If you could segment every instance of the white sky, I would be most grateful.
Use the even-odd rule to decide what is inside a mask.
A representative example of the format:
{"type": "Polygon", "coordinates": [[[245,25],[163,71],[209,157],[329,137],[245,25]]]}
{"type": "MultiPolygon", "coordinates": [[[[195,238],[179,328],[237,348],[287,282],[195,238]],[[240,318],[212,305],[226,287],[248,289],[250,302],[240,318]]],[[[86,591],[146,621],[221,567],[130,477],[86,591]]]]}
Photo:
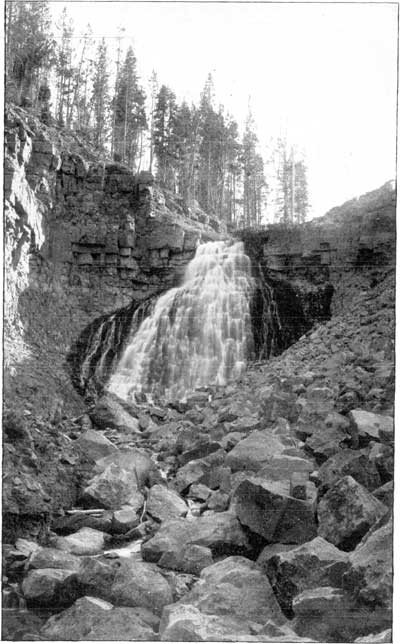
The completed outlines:
{"type": "Polygon", "coordinates": [[[180,98],[197,101],[209,70],[214,74],[217,103],[221,102],[240,123],[244,121],[250,96],[263,154],[270,139],[286,129],[289,139],[304,149],[309,168],[311,215],[318,216],[347,199],[373,189],[395,176],[397,70],[397,6],[393,4],[305,4],[245,3],[103,2],[89,1],[54,2],[54,14],[58,14],[65,4],[79,32],[89,21],[96,37],[105,37],[114,44],[118,26],[126,27],[125,44],[133,44],[142,81],[145,86],[153,68],[157,71],[159,82],[170,86],[180,98]]]}

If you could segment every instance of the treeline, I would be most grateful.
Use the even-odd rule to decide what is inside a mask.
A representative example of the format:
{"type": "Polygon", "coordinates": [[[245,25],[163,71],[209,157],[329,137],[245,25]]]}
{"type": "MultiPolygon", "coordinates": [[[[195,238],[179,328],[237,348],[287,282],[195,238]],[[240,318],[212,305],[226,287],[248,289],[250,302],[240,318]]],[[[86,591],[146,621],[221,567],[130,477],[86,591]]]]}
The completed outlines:
{"type": "Polygon", "coordinates": [[[138,75],[136,58],[132,47],[123,50],[124,30],[120,29],[111,55],[104,39],[99,42],[94,39],[89,24],[81,37],[76,36],[73,23],[64,9],[54,32],[48,2],[41,0],[24,1],[7,0],[6,7],[6,98],[34,111],[44,123],[73,130],[92,145],[100,155],[128,165],[134,173],[144,169],[152,171],[161,186],[181,195],[188,205],[196,200],[201,208],[234,226],[253,226],[261,223],[267,207],[274,210],[275,219],[287,223],[304,220],[308,206],[306,170],[303,159],[293,160],[293,155],[288,155],[286,142],[279,140],[269,155],[274,159],[275,197],[267,184],[263,157],[260,153],[255,124],[250,109],[241,135],[238,125],[222,105],[216,107],[212,75],[208,76],[197,105],[178,101],[172,89],[159,82],[154,71],[145,92],[138,75]]]}

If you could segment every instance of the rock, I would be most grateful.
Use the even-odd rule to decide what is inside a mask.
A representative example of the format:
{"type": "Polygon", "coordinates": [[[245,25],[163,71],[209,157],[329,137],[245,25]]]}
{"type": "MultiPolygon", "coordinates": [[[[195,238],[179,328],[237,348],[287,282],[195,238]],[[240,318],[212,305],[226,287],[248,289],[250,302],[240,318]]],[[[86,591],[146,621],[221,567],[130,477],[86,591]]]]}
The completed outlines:
{"type": "Polygon", "coordinates": [[[111,596],[115,605],[120,606],[137,606],[146,608],[157,614],[161,613],[164,606],[172,603],[173,599],[171,589],[168,583],[152,564],[146,563],[137,559],[126,559],[121,561],[121,565],[117,571],[111,589],[111,596]]]}
{"type": "Polygon", "coordinates": [[[200,518],[193,520],[178,519],[164,522],[156,534],[148,541],[142,545],[142,555],[144,560],[158,562],[164,553],[169,553],[174,556],[181,553],[186,545],[194,544],[210,548],[213,553],[222,554],[234,554],[248,549],[248,541],[235,515],[230,512],[223,512],[216,514],[207,511],[200,518]]]}
{"type": "Polygon", "coordinates": [[[373,494],[377,499],[391,509],[393,507],[394,491],[394,486],[393,481],[388,481],[388,482],[374,491],[373,494]]]}
{"type": "Polygon", "coordinates": [[[90,460],[95,461],[116,451],[117,451],[117,447],[102,434],[99,432],[91,429],[86,431],[79,437],[75,443],[75,445],[84,456],[90,460]]]}
{"type": "Polygon", "coordinates": [[[175,478],[175,485],[178,491],[182,493],[193,484],[199,484],[205,480],[210,469],[210,465],[202,460],[192,460],[177,471],[175,478]]]}
{"type": "Polygon", "coordinates": [[[112,513],[108,511],[104,511],[98,516],[94,516],[84,512],[80,513],[78,512],[71,515],[67,515],[54,519],[51,525],[51,529],[55,532],[62,535],[67,535],[75,532],[84,527],[92,528],[104,532],[111,532],[112,513]]]}
{"type": "Polygon", "coordinates": [[[114,453],[97,461],[95,467],[95,471],[98,473],[102,473],[111,464],[132,474],[134,479],[138,481],[138,486],[141,487],[148,482],[150,472],[156,469],[155,465],[149,456],[138,449],[130,449],[126,450],[121,450],[114,453]]]}
{"type": "Polygon", "coordinates": [[[368,534],[350,555],[350,568],[343,578],[343,586],[355,599],[368,605],[384,607],[389,615],[391,610],[393,581],[392,554],[393,522],[389,520],[386,524],[368,534]]]}
{"type": "Polygon", "coordinates": [[[77,580],[79,584],[82,595],[96,596],[105,600],[110,601],[111,597],[111,588],[116,572],[116,568],[109,564],[92,557],[81,557],[80,564],[77,574],[77,580]]]}
{"type": "Polygon", "coordinates": [[[44,619],[28,611],[11,611],[3,609],[2,614],[2,618],[1,631],[2,641],[37,641],[40,639],[39,632],[44,623],[44,619]],[[28,638],[25,636],[29,634],[28,638]]]}
{"type": "Polygon", "coordinates": [[[28,567],[33,569],[52,568],[74,571],[78,571],[80,564],[80,558],[72,554],[67,553],[55,548],[42,547],[35,551],[31,556],[28,563],[28,567]]]}
{"type": "Polygon", "coordinates": [[[191,499],[195,499],[201,501],[206,501],[213,492],[206,486],[202,484],[192,484],[190,487],[189,492],[187,496],[191,499]]]}
{"type": "Polygon", "coordinates": [[[330,488],[341,478],[348,475],[366,488],[367,490],[372,491],[379,487],[381,483],[380,476],[374,462],[370,459],[367,451],[358,451],[351,449],[344,449],[330,457],[326,462],[322,464],[319,470],[320,487],[322,491],[330,488]]]}
{"type": "Polygon", "coordinates": [[[368,459],[376,466],[380,476],[381,482],[385,483],[393,479],[394,473],[394,450],[392,446],[371,441],[369,445],[368,459]]]}
{"type": "Polygon", "coordinates": [[[230,502],[230,495],[223,492],[219,490],[213,491],[211,495],[208,499],[206,505],[208,510],[216,512],[223,512],[228,510],[230,502]]]}
{"type": "MultiPolygon", "coordinates": [[[[15,543],[16,550],[27,557],[40,550],[41,550],[41,546],[36,542],[21,538],[18,538],[15,543]]],[[[50,566],[43,566],[46,567],[52,567],[50,566]]]]}
{"type": "Polygon", "coordinates": [[[139,525],[140,519],[137,513],[137,511],[133,508],[124,509],[118,510],[113,513],[112,523],[112,527],[111,529],[114,534],[123,534],[136,527],[139,525]]]}
{"type": "Polygon", "coordinates": [[[257,568],[256,564],[243,557],[232,556],[225,559],[206,568],[201,572],[200,581],[180,600],[185,604],[190,604],[196,607],[203,613],[217,615],[231,615],[245,620],[262,623],[271,618],[275,623],[283,623],[284,619],[270,584],[265,575],[257,568]]]}
{"type": "Polygon", "coordinates": [[[258,473],[259,477],[275,481],[290,480],[293,473],[304,473],[306,476],[306,480],[308,480],[309,473],[313,471],[315,466],[310,460],[296,456],[292,456],[287,454],[280,454],[277,456],[272,456],[268,464],[263,467],[258,473]]]}
{"type": "Polygon", "coordinates": [[[389,628],[379,633],[371,633],[355,639],[354,642],[361,642],[377,644],[392,643],[392,629],[389,628]]]}
{"type": "Polygon", "coordinates": [[[272,455],[276,456],[284,451],[284,447],[278,438],[271,433],[266,431],[253,431],[247,437],[236,444],[226,457],[225,464],[231,468],[232,472],[243,470],[250,470],[256,472],[266,466],[270,462],[272,455]]]}
{"type": "Polygon", "coordinates": [[[118,640],[127,639],[140,640],[155,639],[153,630],[133,608],[115,608],[109,603],[97,598],[87,596],[79,599],[70,607],[62,612],[51,617],[47,621],[40,632],[42,639],[53,641],[87,640],[118,640]]]}
{"type": "Polygon", "coordinates": [[[262,398],[261,409],[262,418],[269,423],[276,421],[280,416],[290,421],[294,421],[297,416],[296,402],[297,396],[291,392],[279,391],[281,392],[274,391],[272,387],[268,387],[259,393],[262,398]]]}
{"type": "Polygon", "coordinates": [[[54,539],[54,547],[60,550],[76,555],[92,555],[101,552],[104,548],[108,539],[108,535],[100,531],[89,528],[83,528],[76,532],[64,537],[58,537],[54,539]]]}
{"type": "Polygon", "coordinates": [[[137,506],[138,501],[143,504],[144,498],[142,494],[138,490],[138,482],[131,472],[127,471],[116,464],[110,464],[102,473],[95,476],[83,491],[82,498],[86,505],[105,508],[111,510],[118,510],[123,504],[130,504],[133,506],[137,506]]]}
{"type": "Polygon", "coordinates": [[[380,440],[389,441],[393,439],[393,418],[389,416],[386,416],[373,413],[360,409],[354,409],[348,413],[351,425],[351,429],[358,438],[362,440],[380,440]]]}
{"type": "Polygon", "coordinates": [[[299,546],[284,550],[279,543],[280,551],[274,551],[271,546],[267,546],[259,556],[258,563],[263,569],[267,575],[276,595],[278,601],[283,610],[290,614],[292,607],[292,600],[299,593],[317,586],[340,586],[343,573],[349,569],[349,556],[321,537],[317,537],[312,540],[299,546]]]}
{"type": "Polygon", "coordinates": [[[372,525],[386,514],[388,509],[361,485],[350,476],[345,476],[337,481],[329,490],[320,501],[318,505],[318,534],[327,540],[345,550],[353,549],[372,525]]]}
{"type": "Polygon", "coordinates": [[[165,521],[167,520],[186,516],[188,511],[188,507],[183,499],[174,491],[169,489],[163,485],[155,485],[150,489],[147,500],[146,512],[155,519],[159,521],[165,521]]]}
{"type": "Polygon", "coordinates": [[[266,481],[260,478],[254,477],[243,480],[235,490],[232,501],[234,509],[239,520],[242,524],[247,526],[254,532],[260,535],[270,542],[289,543],[302,543],[311,539],[318,533],[314,515],[313,502],[300,500],[289,496],[290,483],[286,484],[280,481],[266,481]]]}
{"type": "Polygon", "coordinates": [[[117,397],[107,393],[98,400],[93,411],[89,415],[94,424],[100,429],[105,429],[110,428],[115,429],[123,433],[140,433],[140,427],[137,419],[127,412],[119,401],[117,397]]]}
{"type": "Polygon", "coordinates": [[[202,613],[196,607],[189,604],[174,604],[163,609],[159,632],[161,641],[236,641],[240,641],[241,635],[245,641],[251,641],[251,630],[247,622],[230,615],[210,615],[202,613]]]}
{"type": "Polygon", "coordinates": [[[79,596],[76,574],[74,571],[70,570],[50,568],[45,568],[38,570],[30,570],[22,582],[21,589],[24,596],[28,604],[33,604],[39,606],[44,606],[53,607],[71,602],[79,596]]]}
{"type": "Polygon", "coordinates": [[[277,625],[269,620],[261,629],[257,631],[257,636],[259,641],[278,642],[315,642],[315,640],[304,638],[298,635],[287,624],[277,625]]]}
{"type": "MultiPolygon", "coordinates": [[[[350,435],[343,429],[332,426],[326,426],[321,428],[317,428],[305,441],[306,448],[312,452],[317,459],[324,460],[339,452],[346,443],[350,442],[350,435]]],[[[328,415],[333,417],[333,414],[328,415]]],[[[341,416],[338,413],[337,416],[341,416]]]]}
{"type": "Polygon", "coordinates": [[[158,562],[158,566],[189,574],[199,575],[202,570],[213,563],[212,552],[208,547],[201,546],[193,544],[189,544],[180,551],[176,551],[164,552],[158,562]]]}
{"type": "Polygon", "coordinates": [[[201,440],[197,440],[195,445],[192,445],[191,448],[185,451],[178,456],[178,460],[179,464],[184,465],[190,461],[200,459],[205,457],[215,452],[221,448],[221,444],[215,441],[211,442],[207,436],[201,440]]]}

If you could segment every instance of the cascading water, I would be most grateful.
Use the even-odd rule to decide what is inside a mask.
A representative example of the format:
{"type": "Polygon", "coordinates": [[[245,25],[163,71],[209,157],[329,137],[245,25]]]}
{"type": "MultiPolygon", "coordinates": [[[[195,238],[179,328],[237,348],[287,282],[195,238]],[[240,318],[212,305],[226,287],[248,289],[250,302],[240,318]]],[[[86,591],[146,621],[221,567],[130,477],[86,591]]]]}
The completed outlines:
{"type": "Polygon", "coordinates": [[[159,298],[151,315],[145,319],[131,339],[109,383],[108,390],[127,400],[134,397],[134,393],[146,393],[157,399],[172,400],[182,399],[195,388],[208,385],[222,385],[239,377],[252,353],[253,347],[250,312],[250,300],[253,287],[250,260],[244,252],[242,241],[232,244],[220,241],[207,243],[198,247],[195,257],[187,267],[182,287],[172,289],[159,298]]]}

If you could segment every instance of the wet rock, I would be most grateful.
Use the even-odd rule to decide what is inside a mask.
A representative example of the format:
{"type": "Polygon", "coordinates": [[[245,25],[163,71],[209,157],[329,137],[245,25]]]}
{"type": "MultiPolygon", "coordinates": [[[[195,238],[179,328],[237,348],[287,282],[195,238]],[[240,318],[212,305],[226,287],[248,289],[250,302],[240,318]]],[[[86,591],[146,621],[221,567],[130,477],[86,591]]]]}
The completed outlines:
{"type": "Polygon", "coordinates": [[[300,592],[318,586],[340,586],[343,574],[349,569],[349,556],[321,537],[316,538],[300,546],[284,550],[279,543],[280,551],[275,551],[268,545],[260,555],[258,561],[267,575],[283,610],[290,614],[292,607],[292,600],[300,592]]]}
{"type": "Polygon", "coordinates": [[[148,495],[146,509],[147,513],[155,519],[159,521],[165,521],[167,520],[186,516],[188,511],[188,507],[182,498],[174,491],[169,489],[163,485],[154,485],[150,490],[148,495]]]}
{"type": "Polygon", "coordinates": [[[102,473],[95,476],[83,491],[82,496],[82,500],[86,505],[103,508],[111,510],[118,510],[122,505],[126,504],[137,505],[138,497],[141,503],[145,501],[138,489],[138,482],[132,474],[124,469],[115,464],[110,464],[102,473]]]}
{"type": "Polygon", "coordinates": [[[270,432],[264,431],[255,431],[235,445],[235,447],[226,455],[225,463],[234,472],[242,470],[250,470],[256,472],[264,467],[270,462],[272,455],[276,456],[284,451],[284,447],[280,440],[270,432]]]}
{"type": "Polygon", "coordinates": [[[381,483],[380,476],[374,462],[370,459],[367,451],[358,451],[350,449],[346,449],[340,451],[329,458],[319,469],[319,478],[321,482],[321,489],[325,490],[330,488],[341,478],[348,475],[366,488],[367,490],[372,491],[379,487],[381,483]]]}
{"type": "Polygon", "coordinates": [[[104,548],[109,538],[107,534],[91,528],[83,528],[76,532],[64,537],[56,537],[54,540],[54,547],[60,550],[76,555],[92,555],[101,552],[104,548]]]}
{"type": "Polygon", "coordinates": [[[289,543],[302,543],[311,539],[318,533],[314,515],[313,502],[300,500],[289,496],[290,484],[280,481],[266,481],[260,478],[254,477],[245,480],[238,485],[233,496],[233,506],[239,521],[270,542],[289,543]]]}
{"type": "Polygon", "coordinates": [[[206,568],[201,572],[200,580],[181,601],[186,604],[188,603],[196,607],[203,613],[217,615],[231,615],[246,620],[262,623],[268,619],[272,619],[277,623],[283,622],[284,619],[270,584],[265,575],[257,568],[256,564],[243,557],[229,557],[206,568]]]}
{"type": "Polygon", "coordinates": [[[100,432],[91,429],[86,431],[79,437],[75,443],[75,445],[84,456],[90,460],[95,461],[112,453],[117,451],[117,447],[100,432]]]}
{"type": "Polygon", "coordinates": [[[393,524],[391,520],[384,525],[368,534],[350,555],[350,568],[343,578],[343,586],[357,600],[370,606],[381,606],[387,610],[386,620],[390,616],[392,597],[393,576],[392,559],[392,542],[393,524]]]}
{"type": "Polygon", "coordinates": [[[133,508],[128,508],[124,509],[118,510],[113,513],[112,524],[111,530],[115,534],[123,534],[136,527],[137,527],[140,521],[140,518],[137,513],[137,510],[133,508]]]}
{"type": "Polygon", "coordinates": [[[111,589],[112,602],[118,606],[137,606],[146,608],[157,614],[161,613],[163,607],[173,602],[172,592],[168,583],[152,564],[146,563],[137,559],[127,559],[122,561],[117,571],[111,589]]]}
{"type": "Polygon", "coordinates": [[[318,531],[319,535],[344,550],[349,550],[353,549],[373,524],[387,513],[388,509],[361,485],[350,476],[345,476],[337,481],[329,490],[319,502],[317,511],[319,524],[318,531]]]}
{"type": "Polygon", "coordinates": [[[89,415],[94,424],[100,429],[105,429],[110,428],[115,429],[123,433],[140,433],[139,421],[126,411],[123,406],[116,397],[110,394],[106,394],[98,400],[93,411],[89,415]]]}
{"type": "Polygon", "coordinates": [[[141,487],[147,483],[151,471],[156,469],[155,465],[149,456],[138,449],[130,449],[126,450],[121,450],[101,459],[96,462],[95,469],[96,473],[102,473],[108,466],[113,465],[132,474],[134,479],[138,482],[138,487],[141,487]]]}
{"type": "Polygon", "coordinates": [[[158,561],[158,565],[161,567],[167,568],[189,574],[199,575],[202,570],[213,563],[212,552],[208,547],[191,544],[189,544],[180,551],[171,552],[165,552],[158,561]]]}
{"type": "Polygon", "coordinates": [[[393,418],[389,416],[386,416],[373,413],[360,409],[354,409],[348,413],[351,425],[351,429],[361,441],[374,440],[385,440],[383,441],[392,440],[393,434],[393,418]]]}
{"type": "Polygon", "coordinates": [[[249,546],[247,539],[235,515],[230,512],[224,512],[218,513],[206,512],[198,519],[189,521],[184,519],[174,520],[164,522],[156,534],[142,546],[142,555],[144,560],[157,562],[164,553],[179,554],[186,545],[192,544],[204,546],[210,548],[213,553],[222,554],[231,554],[247,550],[249,546]]]}
{"type": "Polygon", "coordinates": [[[245,641],[251,641],[251,629],[247,622],[230,615],[214,615],[204,614],[194,606],[187,604],[174,604],[165,608],[162,615],[159,634],[162,641],[239,641],[241,635],[245,641]]]}
{"type": "Polygon", "coordinates": [[[32,604],[40,606],[55,606],[70,603],[79,596],[77,581],[75,572],[70,570],[50,568],[44,568],[39,570],[30,570],[22,583],[21,588],[23,594],[28,604],[32,604]]]}
{"type": "Polygon", "coordinates": [[[28,563],[29,568],[38,569],[47,568],[47,569],[51,568],[62,569],[72,571],[77,571],[80,565],[80,558],[72,554],[67,553],[55,548],[42,547],[35,551],[31,556],[28,563]]]}

